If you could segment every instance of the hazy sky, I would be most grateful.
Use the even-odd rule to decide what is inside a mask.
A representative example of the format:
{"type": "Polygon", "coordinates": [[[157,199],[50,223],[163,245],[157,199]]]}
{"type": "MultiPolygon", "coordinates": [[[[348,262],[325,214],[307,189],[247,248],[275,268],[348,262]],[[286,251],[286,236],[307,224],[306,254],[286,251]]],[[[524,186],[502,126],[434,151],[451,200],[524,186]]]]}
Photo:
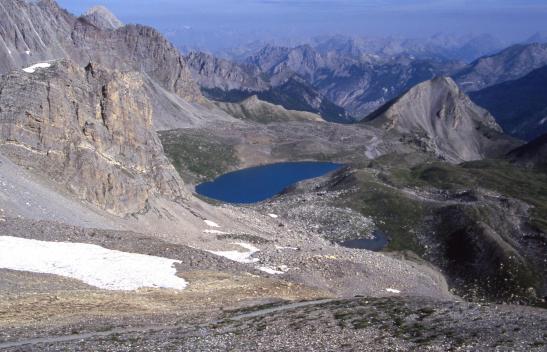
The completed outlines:
{"type": "Polygon", "coordinates": [[[346,34],[380,36],[389,35],[419,37],[442,33],[455,34],[488,33],[507,40],[518,40],[537,32],[547,32],[547,0],[319,0],[57,0],[61,5],[73,13],[79,14],[92,5],[101,4],[109,8],[125,23],[141,23],[154,26],[165,32],[176,31],[178,35],[202,44],[216,46],[229,45],[233,42],[295,36],[304,37],[325,34],[346,34]]]}

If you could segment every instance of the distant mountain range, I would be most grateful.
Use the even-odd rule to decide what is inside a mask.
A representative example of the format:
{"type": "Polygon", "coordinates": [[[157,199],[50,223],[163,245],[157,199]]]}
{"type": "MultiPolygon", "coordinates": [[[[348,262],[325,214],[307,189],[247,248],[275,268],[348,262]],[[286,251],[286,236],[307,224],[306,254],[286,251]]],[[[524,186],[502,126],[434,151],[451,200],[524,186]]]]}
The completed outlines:
{"type": "Polygon", "coordinates": [[[339,54],[335,52],[321,53],[309,45],[304,45],[293,48],[267,46],[254,55],[246,59],[244,63],[227,62],[202,53],[193,53],[188,56],[188,62],[195,79],[199,82],[205,95],[215,100],[228,101],[241,100],[251,95],[257,95],[262,99],[292,109],[308,111],[321,114],[327,121],[340,122],[348,122],[361,119],[380,106],[416,84],[439,75],[446,75],[462,67],[460,63],[435,59],[419,59],[406,55],[384,58],[374,55],[354,56],[351,50],[339,54]]]}
{"type": "Polygon", "coordinates": [[[541,122],[545,117],[544,93],[541,67],[547,65],[547,44],[534,43],[514,45],[497,53],[482,57],[466,65],[459,61],[446,60],[440,54],[415,56],[401,48],[393,55],[365,54],[361,48],[365,45],[347,37],[337,36],[318,41],[315,46],[303,45],[292,48],[271,46],[266,46],[242,62],[234,62],[202,53],[191,53],[187,57],[190,70],[206,96],[215,100],[227,102],[238,102],[256,94],[260,99],[289,109],[306,111],[319,114],[328,121],[347,123],[360,120],[421,82],[440,76],[451,76],[478,104],[491,112],[505,130],[515,137],[529,140],[544,132],[541,122]]]}
{"type": "MultiPolygon", "coordinates": [[[[480,57],[494,53],[506,47],[509,43],[504,42],[489,34],[482,34],[454,35],[439,33],[430,37],[414,38],[409,38],[393,36],[366,36],[337,34],[333,35],[323,35],[310,38],[281,38],[274,40],[257,40],[233,47],[221,49],[217,47],[211,48],[198,44],[195,40],[200,38],[200,33],[190,28],[181,28],[167,31],[168,37],[178,44],[183,51],[188,53],[194,51],[207,51],[216,56],[238,62],[244,61],[248,57],[254,55],[265,46],[284,47],[294,47],[302,45],[309,45],[322,54],[331,52],[342,53],[356,57],[367,55],[392,56],[407,54],[422,58],[442,57],[443,59],[470,62],[480,57]]],[[[539,33],[523,42],[530,43],[534,39],[541,40],[543,36],[539,33]]]]}

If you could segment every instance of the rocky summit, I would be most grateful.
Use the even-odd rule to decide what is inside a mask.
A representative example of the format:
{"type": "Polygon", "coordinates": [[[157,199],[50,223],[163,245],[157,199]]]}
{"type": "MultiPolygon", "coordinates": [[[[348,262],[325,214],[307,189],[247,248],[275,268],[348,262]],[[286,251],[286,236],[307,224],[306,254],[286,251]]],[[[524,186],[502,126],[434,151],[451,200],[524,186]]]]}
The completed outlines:
{"type": "Polygon", "coordinates": [[[434,153],[438,156],[450,161],[463,161],[478,160],[496,154],[500,155],[508,151],[518,143],[504,136],[501,128],[491,114],[476,105],[466,96],[452,79],[447,77],[440,77],[415,86],[402,96],[387,104],[365,119],[366,121],[390,131],[394,131],[405,136],[410,139],[415,139],[424,149],[434,153]]]}
{"type": "Polygon", "coordinates": [[[96,26],[102,29],[111,30],[115,30],[120,28],[125,25],[112,13],[104,6],[95,6],[86,11],[85,13],[81,18],[85,19],[96,26]]]}
{"type": "MultiPolygon", "coordinates": [[[[293,36],[290,41],[266,39],[223,50],[205,45],[216,24],[197,19],[211,10],[203,5],[118,1],[115,14],[101,5],[73,15],[53,0],[1,0],[0,5],[0,351],[545,351],[547,314],[547,191],[544,86],[545,64],[541,34],[515,46],[489,35],[435,35],[430,38],[377,38],[354,35],[293,36]],[[156,14],[163,19],[159,29],[131,23],[129,10],[150,24],[156,14]],[[189,13],[198,25],[185,24],[189,13]]],[[[222,42],[229,42],[239,35],[231,26],[255,17],[222,3],[229,10],[231,25],[223,27],[222,42]]],[[[328,17],[348,11],[355,16],[354,6],[342,1],[328,17]]],[[[291,10],[323,8],[328,2],[291,6],[291,10]]],[[[282,7],[290,5],[272,1],[245,9],[282,7]]],[[[221,10],[214,19],[222,24],[221,10]]],[[[284,21],[297,25],[290,15],[284,21]]]]}
{"type": "MultiPolygon", "coordinates": [[[[3,43],[0,47],[0,72],[4,73],[13,69],[29,66],[37,62],[61,59],[69,59],[81,65],[85,65],[90,61],[98,62],[110,69],[130,70],[141,71],[159,83],[166,89],[188,99],[198,99],[200,95],[196,85],[192,80],[185,61],[177,49],[167,42],[159,32],[149,27],[137,25],[127,25],[114,30],[97,25],[91,20],[75,17],[59,7],[53,0],[41,0],[37,2],[30,2],[18,0],[8,0],[2,2],[0,34],[3,43]]],[[[104,12],[96,9],[86,15],[92,14],[96,19],[108,17],[104,12]]]]}

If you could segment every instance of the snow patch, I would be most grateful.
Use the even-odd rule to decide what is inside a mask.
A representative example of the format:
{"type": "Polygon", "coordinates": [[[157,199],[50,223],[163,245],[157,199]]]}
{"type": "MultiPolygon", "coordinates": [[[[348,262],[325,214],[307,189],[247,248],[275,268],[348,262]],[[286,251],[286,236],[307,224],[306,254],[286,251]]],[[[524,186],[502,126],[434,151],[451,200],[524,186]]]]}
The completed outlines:
{"type": "Polygon", "coordinates": [[[31,52],[28,50],[26,51],[25,52],[26,55],[30,55],[31,52]]]}
{"type": "Polygon", "coordinates": [[[187,286],[187,282],[183,279],[176,276],[176,271],[174,264],[182,262],[165,258],[111,250],[95,245],[81,243],[49,242],[6,236],[0,236],[0,268],[38,273],[53,274],[80,280],[90,285],[107,290],[134,290],[145,287],[156,288],[169,288],[181,290],[187,286]]]}
{"type": "Polygon", "coordinates": [[[259,249],[250,244],[237,242],[239,243],[231,243],[233,244],[245,248],[248,252],[232,251],[207,251],[213,254],[224,257],[233,261],[246,264],[255,263],[260,260],[257,258],[252,258],[253,254],[259,251],[259,249]]]}
{"type": "Polygon", "coordinates": [[[212,234],[225,235],[229,234],[229,233],[217,230],[204,230],[203,232],[207,234],[212,234]]]}
{"type": "Polygon", "coordinates": [[[274,219],[277,219],[279,216],[275,214],[268,214],[268,216],[274,219]]]}
{"type": "Polygon", "coordinates": [[[209,220],[204,220],[204,221],[207,225],[211,227],[220,228],[221,226],[214,222],[209,220]]]}
{"type": "Polygon", "coordinates": [[[257,269],[266,273],[273,275],[280,275],[285,273],[288,269],[284,271],[282,270],[276,270],[282,268],[276,268],[265,266],[260,266],[262,267],[257,267],[257,269]]]}
{"type": "Polygon", "coordinates": [[[297,251],[300,249],[295,247],[291,247],[281,246],[275,245],[275,248],[279,250],[292,250],[297,251]]]}
{"type": "Polygon", "coordinates": [[[47,68],[51,67],[51,64],[49,63],[38,63],[36,64],[31,66],[23,69],[23,71],[27,72],[28,73],[33,73],[38,69],[43,68],[47,68]]]}
{"type": "Polygon", "coordinates": [[[390,288],[386,288],[386,291],[390,293],[400,294],[401,292],[402,291],[390,288]]]}

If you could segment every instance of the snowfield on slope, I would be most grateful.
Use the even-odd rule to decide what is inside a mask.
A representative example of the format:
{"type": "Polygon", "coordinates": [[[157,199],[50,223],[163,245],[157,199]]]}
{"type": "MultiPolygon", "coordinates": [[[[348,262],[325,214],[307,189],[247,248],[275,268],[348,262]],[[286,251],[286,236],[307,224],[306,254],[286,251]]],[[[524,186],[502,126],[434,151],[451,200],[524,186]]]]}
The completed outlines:
{"type": "Polygon", "coordinates": [[[49,242],[6,236],[0,236],[0,268],[38,273],[53,274],[80,280],[90,285],[103,289],[128,291],[143,288],[168,288],[182,290],[188,285],[184,279],[176,276],[175,264],[181,262],[175,260],[159,257],[130,253],[107,249],[99,246],[81,243],[49,242]]]}
{"type": "Polygon", "coordinates": [[[47,68],[51,67],[51,64],[49,63],[38,63],[36,64],[31,66],[23,69],[23,71],[27,72],[28,73],[34,73],[37,69],[42,68],[47,68]]]}

